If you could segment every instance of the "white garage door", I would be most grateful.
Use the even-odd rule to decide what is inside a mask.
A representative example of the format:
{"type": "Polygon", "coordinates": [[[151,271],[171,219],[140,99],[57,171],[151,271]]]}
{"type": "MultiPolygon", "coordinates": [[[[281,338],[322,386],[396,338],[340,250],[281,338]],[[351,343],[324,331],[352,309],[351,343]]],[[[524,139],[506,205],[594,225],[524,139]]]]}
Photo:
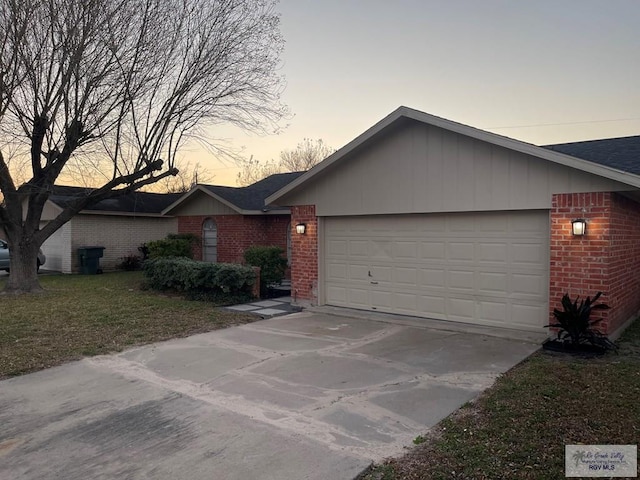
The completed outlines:
{"type": "Polygon", "coordinates": [[[453,321],[540,331],[548,318],[549,225],[547,211],[508,212],[350,217],[326,218],[324,222],[324,286],[325,304],[453,321]]]}

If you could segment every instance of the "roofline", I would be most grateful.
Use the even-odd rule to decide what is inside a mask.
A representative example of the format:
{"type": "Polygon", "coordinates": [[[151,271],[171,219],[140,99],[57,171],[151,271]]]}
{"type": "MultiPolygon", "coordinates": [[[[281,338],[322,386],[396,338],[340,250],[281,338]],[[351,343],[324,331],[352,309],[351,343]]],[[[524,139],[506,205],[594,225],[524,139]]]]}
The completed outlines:
{"type": "Polygon", "coordinates": [[[162,218],[174,218],[174,216],[169,215],[165,215],[161,213],[151,213],[129,212],[118,211],[86,210],[81,210],[78,214],[93,215],[116,216],[143,217],[162,218]]]}
{"type": "Polygon", "coordinates": [[[271,204],[322,172],[391,125],[401,118],[407,118],[483,141],[498,146],[553,162],[562,165],[597,175],[635,187],[640,189],[640,176],[575,157],[557,152],[538,146],[455,122],[407,107],[401,106],[378,122],[340,149],[315,166],[307,172],[265,199],[265,204],[271,204]]]}
{"type": "Polygon", "coordinates": [[[220,202],[239,213],[242,214],[243,211],[234,204],[228,201],[216,194],[201,185],[197,185],[189,191],[180,197],[174,202],[163,210],[160,214],[165,215],[170,211],[185,201],[193,195],[194,195],[196,191],[200,191],[206,194],[220,202]]]}

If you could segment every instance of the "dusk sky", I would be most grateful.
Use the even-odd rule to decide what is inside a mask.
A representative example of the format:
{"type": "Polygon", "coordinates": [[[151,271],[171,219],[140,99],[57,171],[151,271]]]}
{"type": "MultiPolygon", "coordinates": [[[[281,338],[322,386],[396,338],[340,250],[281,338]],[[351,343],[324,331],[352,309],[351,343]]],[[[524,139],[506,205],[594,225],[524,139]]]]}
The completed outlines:
{"type": "MultiPolygon", "coordinates": [[[[280,0],[281,30],[286,42],[281,68],[287,84],[281,100],[290,107],[293,117],[281,124],[288,125],[280,135],[260,136],[231,128],[216,129],[211,136],[227,138],[235,148],[244,147],[244,155],[264,161],[278,158],[280,150],[293,148],[305,138],[322,139],[333,148],[340,148],[401,105],[534,144],[546,144],[640,134],[640,0],[393,0],[280,0]]],[[[236,185],[237,167],[202,151],[184,151],[182,159],[199,164],[213,176],[210,183],[236,185]]]]}

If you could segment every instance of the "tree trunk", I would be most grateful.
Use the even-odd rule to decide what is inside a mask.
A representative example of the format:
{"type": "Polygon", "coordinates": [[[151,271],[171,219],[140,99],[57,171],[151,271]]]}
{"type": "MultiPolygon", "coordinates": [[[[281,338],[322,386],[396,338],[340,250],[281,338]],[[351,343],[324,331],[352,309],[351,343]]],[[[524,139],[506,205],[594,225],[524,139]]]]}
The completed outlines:
{"type": "Polygon", "coordinates": [[[10,273],[9,278],[4,289],[5,293],[17,294],[41,292],[42,288],[39,282],[37,274],[37,258],[39,247],[35,242],[19,242],[10,244],[10,273]]]}

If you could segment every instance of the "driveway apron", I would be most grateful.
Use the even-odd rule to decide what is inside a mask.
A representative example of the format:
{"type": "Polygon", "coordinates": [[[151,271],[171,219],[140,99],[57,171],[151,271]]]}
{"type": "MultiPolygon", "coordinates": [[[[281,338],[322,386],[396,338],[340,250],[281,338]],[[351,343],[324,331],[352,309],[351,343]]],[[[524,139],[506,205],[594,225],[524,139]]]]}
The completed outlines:
{"type": "Polygon", "coordinates": [[[0,383],[0,479],[209,479],[352,479],[372,462],[402,453],[411,441],[492,384],[497,377],[537,349],[535,344],[489,336],[415,327],[316,312],[302,312],[232,328],[132,349],[120,354],[94,357],[0,383]]]}

